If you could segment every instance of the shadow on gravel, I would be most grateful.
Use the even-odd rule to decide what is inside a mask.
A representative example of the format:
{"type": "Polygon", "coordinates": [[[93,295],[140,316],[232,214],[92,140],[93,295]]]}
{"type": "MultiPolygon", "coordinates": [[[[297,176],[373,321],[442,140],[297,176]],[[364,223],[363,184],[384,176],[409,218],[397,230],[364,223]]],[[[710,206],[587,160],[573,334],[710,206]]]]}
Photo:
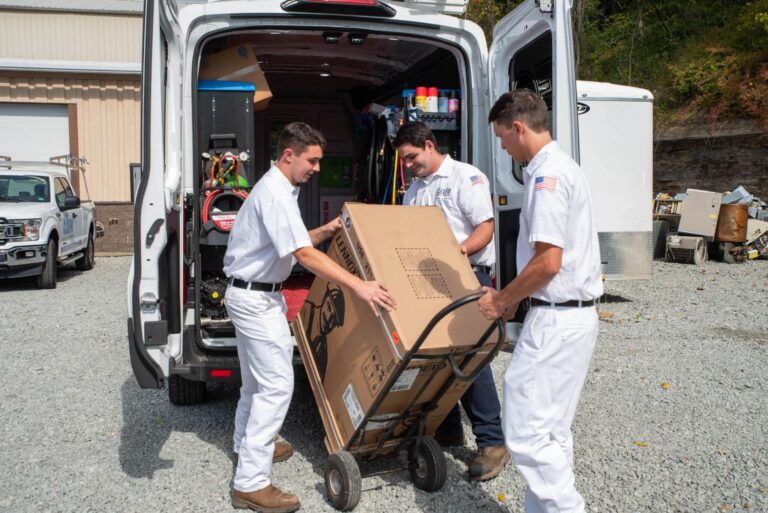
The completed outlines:
{"type": "Polygon", "coordinates": [[[205,404],[190,406],[173,406],[167,396],[167,390],[142,390],[131,376],[121,387],[123,422],[119,452],[119,459],[122,470],[130,477],[151,479],[156,471],[173,467],[175,461],[161,457],[161,452],[172,432],[193,433],[201,440],[216,447],[231,459],[232,455],[232,436],[238,392],[235,387],[209,387],[205,404]]]}
{"type": "Polygon", "coordinates": [[[609,294],[604,294],[600,299],[600,304],[608,304],[619,303],[632,302],[632,299],[625,298],[619,295],[609,294]]]}
{"type": "MultiPolygon", "coordinates": [[[[0,279],[0,295],[4,292],[13,292],[31,290],[39,290],[37,286],[37,278],[33,276],[34,277],[30,277],[7,279],[0,279]]],[[[57,282],[61,283],[65,283],[70,280],[79,276],[85,271],[80,271],[73,267],[67,267],[59,268],[57,272],[57,282]]]]}
{"type": "MultiPolygon", "coordinates": [[[[466,511],[480,511],[492,513],[508,513],[508,509],[498,504],[494,497],[481,497],[486,494],[478,488],[470,495],[462,492],[472,490],[477,485],[469,484],[458,493],[447,493],[448,486],[456,485],[454,479],[465,479],[466,469],[465,465],[458,465],[451,458],[447,458],[447,471],[448,479],[443,490],[433,493],[428,493],[415,489],[407,470],[369,478],[363,477],[360,509],[366,509],[366,492],[388,489],[414,488],[416,503],[422,511],[434,511],[461,510],[461,506],[466,506],[466,511]]],[[[297,368],[295,388],[291,405],[281,433],[283,437],[293,445],[296,452],[302,455],[312,466],[312,470],[316,476],[315,490],[323,496],[328,504],[324,478],[324,472],[328,455],[324,441],[325,434],[310,386],[305,376],[300,376],[301,368],[297,368]]],[[[406,466],[405,453],[398,456],[381,457],[375,460],[362,462],[360,466],[362,476],[406,466]]],[[[460,459],[466,462],[472,457],[472,450],[465,449],[466,454],[453,453],[460,459]]],[[[397,508],[393,505],[392,510],[397,508]]]]}

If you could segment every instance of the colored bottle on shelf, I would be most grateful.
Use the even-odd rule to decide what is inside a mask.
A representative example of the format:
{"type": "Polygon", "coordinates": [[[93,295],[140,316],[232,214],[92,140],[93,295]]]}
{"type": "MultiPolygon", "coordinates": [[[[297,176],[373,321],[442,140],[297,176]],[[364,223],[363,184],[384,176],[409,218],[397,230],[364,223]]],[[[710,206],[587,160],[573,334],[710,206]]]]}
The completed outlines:
{"type": "Polygon", "coordinates": [[[455,112],[459,110],[459,101],[456,97],[456,92],[455,90],[451,90],[448,105],[448,112],[455,112]]]}
{"type": "Polygon", "coordinates": [[[440,90],[438,98],[438,112],[443,113],[448,113],[448,108],[449,100],[448,91],[444,90],[440,90]]]}
{"type": "Polygon", "coordinates": [[[429,87],[427,94],[427,105],[426,112],[438,112],[438,89],[435,87],[429,87]]]}
{"type": "Polygon", "coordinates": [[[421,109],[424,113],[427,111],[427,87],[417,87],[415,96],[416,104],[417,108],[421,109]]]}

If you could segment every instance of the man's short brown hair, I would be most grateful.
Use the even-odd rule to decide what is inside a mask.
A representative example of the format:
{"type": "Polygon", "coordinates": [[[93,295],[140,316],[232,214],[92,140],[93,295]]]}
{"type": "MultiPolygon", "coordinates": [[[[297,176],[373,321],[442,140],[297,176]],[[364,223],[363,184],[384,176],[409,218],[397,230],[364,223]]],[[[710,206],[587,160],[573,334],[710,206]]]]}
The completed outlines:
{"type": "Polygon", "coordinates": [[[400,127],[393,141],[393,146],[397,148],[405,144],[409,144],[418,148],[426,148],[426,141],[431,141],[434,147],[437,148],[437,141],[433,132],[422,122],[409,122],[400,127]]]}
{"type": "Polygon", "coordinates": [[[285,126],[278,139],[277,146],[277,159],[280,159],[284,151],[289,148],[298,154],[303,153],[308,146],[317,145],[325,150],[327,143],[322,133],[305,123],[301,122],[292,122],[285,126]]]}
{"type": "Polygon", "coordinates": [[[540,95],[527,89],[518,89],[503,94],[496,102],[490,110],[488,118],[489,123],[496,122],[508,128],[511,127],[513,121],[517,120],[523,123],[536,133],[540,133],[548,130],[548,110],[545,102],[540,95]]]}

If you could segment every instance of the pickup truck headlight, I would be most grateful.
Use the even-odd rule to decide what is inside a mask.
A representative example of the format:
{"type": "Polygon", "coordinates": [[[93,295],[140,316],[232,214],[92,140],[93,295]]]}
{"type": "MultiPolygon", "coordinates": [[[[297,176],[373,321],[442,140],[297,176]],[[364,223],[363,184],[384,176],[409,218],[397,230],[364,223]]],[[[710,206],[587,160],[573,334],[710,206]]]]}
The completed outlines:
{"type": "Polygon", "coordinates": [[[34,219],[21,219],[9,220],[7,224],[14,224],[23,225],[22,240],[27,241],[35,241],[39,240],[40,234],[40,228],[43,220],[39,218],[34,219]]]}

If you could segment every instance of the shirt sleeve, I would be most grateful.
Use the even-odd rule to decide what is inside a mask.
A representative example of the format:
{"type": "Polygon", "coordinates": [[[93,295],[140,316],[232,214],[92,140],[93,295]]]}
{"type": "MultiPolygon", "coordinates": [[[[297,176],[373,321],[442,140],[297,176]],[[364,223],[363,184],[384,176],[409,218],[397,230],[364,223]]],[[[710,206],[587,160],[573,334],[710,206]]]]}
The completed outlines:
{"type": "Polygon", "coordinates": [[[482,172],[476,169],[476,172],[463,177],[457,201],[457,203],[462,213],[470,222],[474,227],[494,217],[493,207],[488,179],[482,172]]]}
{"type": "Polygon", "coordinates": [[[529,242],[533,247],[537,241],[564,248],[568,223],[571,185],[559,175],[542,170],[542,173],[532,176],[531,205],[529,232],[529,242]]]}
{"type": "Polygon", "coordinates": [[[309,234],[302,220],[298,204],[294,201],[273,200],[264,205],[265,209],[261,216],[262,221],[276,251],[281,259],[300,248],[312,246],[309,234]]]}

